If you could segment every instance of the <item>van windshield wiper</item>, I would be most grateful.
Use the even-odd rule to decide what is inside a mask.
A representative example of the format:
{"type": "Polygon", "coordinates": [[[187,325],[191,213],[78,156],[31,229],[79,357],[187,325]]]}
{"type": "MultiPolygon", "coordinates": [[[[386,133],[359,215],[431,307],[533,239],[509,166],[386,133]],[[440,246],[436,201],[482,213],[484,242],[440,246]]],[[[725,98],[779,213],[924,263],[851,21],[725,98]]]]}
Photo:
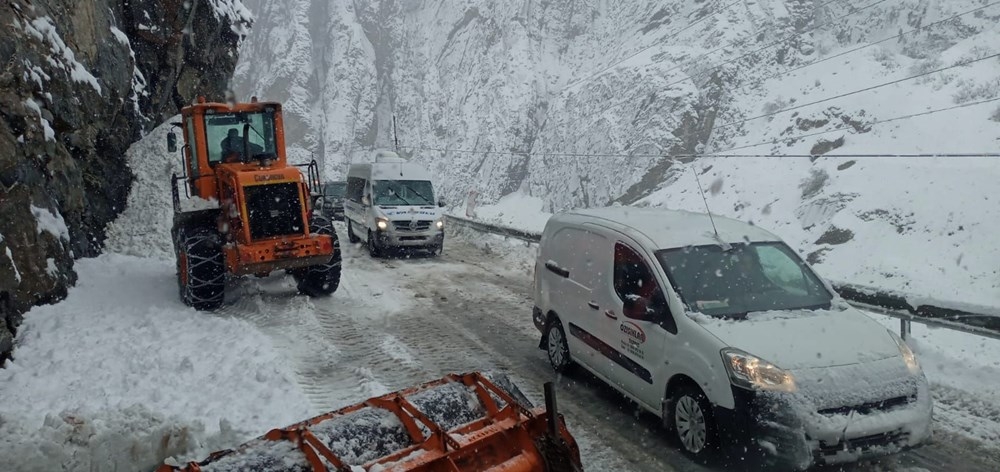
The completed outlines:
{"type": "Polygon", "coordinates": [[[422,199],[422,200],[427,203],[423,203],[427,205],[432,205],[432,204],[429,199],[428,199],[423,195],[407,184],[401,181],[397,181],[411,192],[422,199]]]}

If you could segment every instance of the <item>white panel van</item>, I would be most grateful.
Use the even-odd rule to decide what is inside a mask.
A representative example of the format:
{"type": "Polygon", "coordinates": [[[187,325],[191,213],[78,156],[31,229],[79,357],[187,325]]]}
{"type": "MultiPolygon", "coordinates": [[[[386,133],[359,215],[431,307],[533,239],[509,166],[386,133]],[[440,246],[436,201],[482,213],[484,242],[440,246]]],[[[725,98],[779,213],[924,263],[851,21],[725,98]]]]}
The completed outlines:
{"type": "Polygon", "coordinates": [[[443,200],[435,201],[435,192],[430,173],[421,166],[407,161],[391,151],[375,151],[374,162],[354,164],[350,166],[347,177],[347,190],[344,201],[344,210],[349,241],[354,242],[364,241],[373,257],[379,257],[392,248],[424,249],[438,255],[443,249],[444,237],[443,200]]]}
{"type": "Polygon", "coordinates": [[[726,218],[688,212],[617,207],[566,212],[552,216],[544,229],[535,270],[533,323],[542,333],[540,345],[558,372],[577,364],[613,386],[645,409],[660,417],[684,453],[702,460],[724,443],[743,451],[759,451],[768,461],[789,468],[805,468],[814,463],[835,463],[891,453],[922,444],[930,438],[933,407],[926,378],[908,344],[872,318],[847,304],[790,248],[776,236],[756,226],[726,218]]]}

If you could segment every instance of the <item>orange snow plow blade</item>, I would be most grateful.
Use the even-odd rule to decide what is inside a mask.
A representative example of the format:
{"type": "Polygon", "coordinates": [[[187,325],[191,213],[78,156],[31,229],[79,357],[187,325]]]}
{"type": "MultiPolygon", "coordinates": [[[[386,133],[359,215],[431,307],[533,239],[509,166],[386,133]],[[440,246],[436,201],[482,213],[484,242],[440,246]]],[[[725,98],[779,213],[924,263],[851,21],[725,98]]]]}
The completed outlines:
{"type": "Polygon", "coordinates": [[[234,449],[214,453],[203,461],[179,467],[164,464],[156,472],[289,471],[441,472],[478,471],[511,472],[561,472],[582,471],[578,446],[557,411],[552,383],[545,383],[546,408],[533,408],[516,387],[504,377],[475,372],[461,375],[453,374],[425,384],[385,395],[318,416],[282,429],[275,429],[234,449]]]}

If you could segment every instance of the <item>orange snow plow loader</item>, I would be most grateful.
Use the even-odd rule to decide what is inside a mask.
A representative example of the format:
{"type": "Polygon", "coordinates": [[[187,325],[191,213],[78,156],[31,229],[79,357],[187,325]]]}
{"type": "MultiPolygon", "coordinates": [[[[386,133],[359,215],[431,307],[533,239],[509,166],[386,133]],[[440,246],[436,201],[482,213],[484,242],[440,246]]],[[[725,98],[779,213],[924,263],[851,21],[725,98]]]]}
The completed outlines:
{"type": "Polygon", "coordinates": [[[533,408],[517,387],[504,376],[475,372],[461,375],[454,374],[411,388],[377,397],[280,429],[275,429],[234,449],[213,453],[205,461],[180,466],[163,465],[156,472],[286,471],[345,472],[447,472],[483,471],[506,472],[563,472],[582,471],[578,446],[557,411],[552,383],[545,383],[545,408],[533,408]]]}

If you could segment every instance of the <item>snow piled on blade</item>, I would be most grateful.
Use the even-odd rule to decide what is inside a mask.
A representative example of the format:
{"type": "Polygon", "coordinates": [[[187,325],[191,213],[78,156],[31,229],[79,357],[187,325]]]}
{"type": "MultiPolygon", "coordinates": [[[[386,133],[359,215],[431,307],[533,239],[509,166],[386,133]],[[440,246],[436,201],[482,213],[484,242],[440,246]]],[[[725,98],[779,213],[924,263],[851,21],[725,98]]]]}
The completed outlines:
{"type": "Polygon", "coordinates": [[[247,444],[247,447],[223,457],[200,468],[204,472],[240,472],[244,471],[265,472],[306,472],[312,470],[305,455],[295,442],[287,441],[254,440],[247,444]]]}
{"type": "Polygon", "coordinates": [[[212,451],[231,447],[279,425],[286,425],[315,414],[270,339],[242,320],[215,317],[183,306],[177,299],[173,262],[106,253],[98,258],[78,260],[79,281],[62,304],[35,307],[24,317],[13,359],[0,373],[0,455],[5,460],[3,470],[150,470],[171,455],[181,460],[200,459],[212,451]]]}
{"type": "Polygon", "coordinates": [[[326,444],[335,455],[348,465],[361,465],[399,451],[412,445],[412,441],[405,427],[395,414],[387,410],[371,407],[364,407],[359,410],[326,420],[310,428],[313,433],[326,444]]]}
{"type": "Polygon", "coordinates": [[[459,426],[476,420],[485,416],[486,411],[472,388],[458,383],[450,382],[442,385],[436,386],[410,395],[406,398],[430,419],[444,430],[449,431],[459,426]]]}

